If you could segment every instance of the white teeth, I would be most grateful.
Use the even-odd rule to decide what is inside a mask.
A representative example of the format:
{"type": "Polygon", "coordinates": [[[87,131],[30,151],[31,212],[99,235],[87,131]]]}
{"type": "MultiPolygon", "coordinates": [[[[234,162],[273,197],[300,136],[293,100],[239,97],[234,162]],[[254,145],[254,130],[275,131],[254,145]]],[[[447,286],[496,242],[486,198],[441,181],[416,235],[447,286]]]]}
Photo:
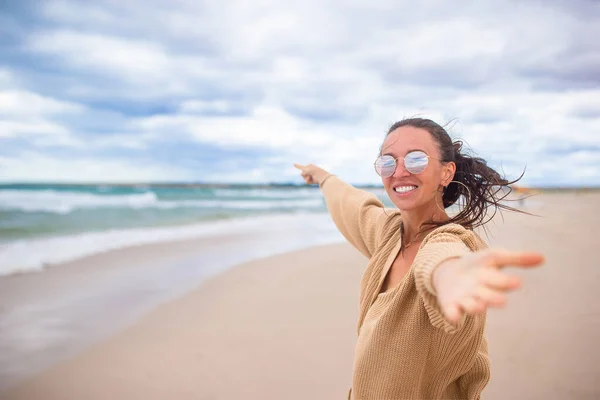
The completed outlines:
{"type": "Polygon", "coordinates": [[[417,186],[403,186],[399,187],[396,187],[394,190],[399,193],[405,193],[413,190],[417,188],[417,186]]]}

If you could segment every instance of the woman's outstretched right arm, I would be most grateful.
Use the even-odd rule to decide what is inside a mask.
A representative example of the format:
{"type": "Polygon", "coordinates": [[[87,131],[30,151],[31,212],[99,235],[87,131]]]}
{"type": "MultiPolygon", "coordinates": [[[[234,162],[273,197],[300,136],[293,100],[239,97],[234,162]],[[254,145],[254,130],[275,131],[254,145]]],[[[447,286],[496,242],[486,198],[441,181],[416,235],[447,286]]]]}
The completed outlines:
{"type": "Polygon", "coordinates": [[[305,166],[294,164],[301,171],[306,183],[319,185],[324,195],[327,207],[334,222],[339,230],[349,242],[366,256],[370,258],[379,245],[384,227],[390,216],[390,211],[386,211],[381,201],[372,193],[358,189],[320,168],[310,164],[305,166]]]}

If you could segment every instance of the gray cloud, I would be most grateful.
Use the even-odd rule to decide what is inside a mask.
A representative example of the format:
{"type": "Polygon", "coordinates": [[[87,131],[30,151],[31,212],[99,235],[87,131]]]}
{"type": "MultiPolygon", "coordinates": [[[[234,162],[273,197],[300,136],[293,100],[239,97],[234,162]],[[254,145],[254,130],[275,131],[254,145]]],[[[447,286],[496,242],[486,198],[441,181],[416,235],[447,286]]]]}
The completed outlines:
{"type": "MultiPolygon", "coordinates": [[[[118,2],[108,0],[92,2],[77,1],[19,2],[0,13],[2,63],[8,67],[0,77],[0,91],[20,91],[80,107],[77,112],[62,114],[38,112],[22,100],[0,125],[0,136],[35,148],[74,149],[87,144],[92,155],[113,151],[121,157],[140,148],[152,154],[168,141],[172,149],[189,142],[226,149],[238,146],[252,149],[250,157],[266,157],[279,168],[269,168],[269,180],[286,179],[293,173],[286,166],[290,158],[303,156],[339,169],[339,173],[363,182],[376,180],[370,162],[388,125],[404,116],[429,116],[442,123],[457,118],[453,131],[495,164],[503,162],[514,171],[525,165],[555,171],[543,159],[557,151],[572,155],[599,145],[600,109],[600,56],[596,40],[600,35],[600,11],[597,2],[583,0],[539,2],[471,2],[460,5],[437,0],[416,3],[382,0],[368,5],[352,2],[311,0],[295,4],[267,1],[258,6],[238,0],[219,3],[200,1],[165,2],[159,0],[118,2]],[[558,140],[565,142],[565,147],[551,147],[558,140]]],[[[241,168],[237,174],[228,170],[231,180],[253,178],[241,168]]],[[[533,174],[535,183],[558,174],[533,174]]],[[[577,159],[592,168],[598,165],[577,159]]],[[[188,165],[177,170],[185,175],[188,165]]]]}

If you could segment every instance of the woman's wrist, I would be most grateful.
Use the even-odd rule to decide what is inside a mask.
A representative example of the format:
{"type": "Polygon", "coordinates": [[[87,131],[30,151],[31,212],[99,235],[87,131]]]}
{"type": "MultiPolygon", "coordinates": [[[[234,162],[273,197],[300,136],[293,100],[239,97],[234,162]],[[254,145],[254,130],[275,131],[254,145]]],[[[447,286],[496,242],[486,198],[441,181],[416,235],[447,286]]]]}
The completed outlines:
{"type": "Polygon", "coordinates": [[[326,180],[333,176],[335,175],[333,175],[328,173],[318,181],[319,187],[322,187],[326,180]]]}

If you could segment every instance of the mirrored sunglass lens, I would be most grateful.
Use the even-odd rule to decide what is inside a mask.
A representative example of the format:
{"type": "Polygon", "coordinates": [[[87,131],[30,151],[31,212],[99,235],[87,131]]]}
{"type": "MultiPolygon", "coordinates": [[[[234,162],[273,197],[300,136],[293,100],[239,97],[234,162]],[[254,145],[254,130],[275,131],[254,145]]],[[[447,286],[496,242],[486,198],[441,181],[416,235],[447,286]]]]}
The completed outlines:
{"type": "Polygon", "coordinates": [[[413,174],[417,174],[424,171],[428,164],[428,159],[427,155],[423,152],[419,151],[415,151],[410,153],[405,156],[404,161],[405,167],[407,171],[413,174]]]}
{"type": "Polygon", "coordinates": [[[392,175],[394,173],[396,165],[394,157],[389,156],[379,156],[375,163],[375,168],[378,174],[383,177],[387,177],[392,175]]]}

